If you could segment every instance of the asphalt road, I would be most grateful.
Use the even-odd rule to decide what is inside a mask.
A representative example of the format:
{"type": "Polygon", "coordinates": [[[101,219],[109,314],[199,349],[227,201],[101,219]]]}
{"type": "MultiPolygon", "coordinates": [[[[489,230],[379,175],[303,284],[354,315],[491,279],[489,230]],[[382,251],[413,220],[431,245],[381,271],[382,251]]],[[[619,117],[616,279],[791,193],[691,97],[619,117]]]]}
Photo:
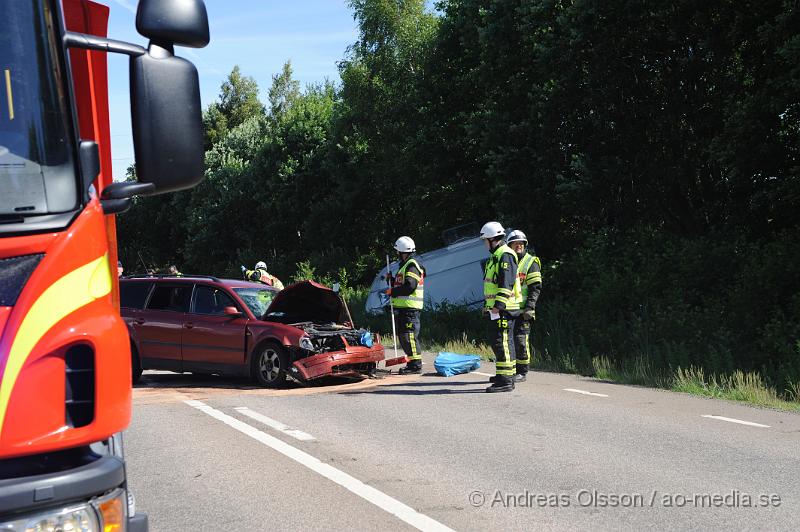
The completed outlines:
{"type": "MultiPolygon", "coordinates": [[[[149,514],[151,530],[382,530],[386,529],[523,530],[795,530],[800,519],[800,415],[649,389],[603,383],[568,375],[536,373],[512,393],[485,394],[487,376],[474,373],[448,378],[429,375],[360,381],[330,381],[317,386],[276,391],[257,389],[244,380],[149,373],[134,391],[134,420],[125,437],[129,482],[139,508],[149,514]]],[[[493,374],[491,364],[478,371],[493,374]]]]}

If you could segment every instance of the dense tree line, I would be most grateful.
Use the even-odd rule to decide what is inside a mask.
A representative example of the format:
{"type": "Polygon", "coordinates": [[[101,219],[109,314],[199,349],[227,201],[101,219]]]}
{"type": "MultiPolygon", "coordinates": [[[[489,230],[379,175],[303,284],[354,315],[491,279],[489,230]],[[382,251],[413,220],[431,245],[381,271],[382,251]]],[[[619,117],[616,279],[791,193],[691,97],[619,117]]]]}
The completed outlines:
{"type": "Polygon", "coordinates": [[[541,357],[568,354],[578,361],[602,354],[622,363],[642,357],[660,367],[694,364],[722,373],[736,368],[761,370],[778,388],[800,380],[800,260],[797,232],[800,219],[800,12],[796,0],[676,0],[668,3],[643,0],[443,0],[427,11],[423,0],[350,0],[361,33],[339,64],[341,83],[299,87],[288,64],[271,81],[266,106],[258,98],[258,84],[235,68],[205,114],[207,179],[193,191],[138,200],[136,207],[119,218],[125,263],[179,264],[185,271],[237,275],[239,265],[265,259],[274,273],[288,278],[302,260],[355,285],[369,281],[394,238],[402,232],[414,236],[421,251],[441,246],[440,233],[450,226],[493,219],[528,232],[546,264],[539,344],[541,357]],[[548,322],[548,301],[569,324],[548,322]],[[165,229],[160,240],[148,238],[153,225],[165,229]],[[561,341],[564,327],[572,340],[561,341]]]}

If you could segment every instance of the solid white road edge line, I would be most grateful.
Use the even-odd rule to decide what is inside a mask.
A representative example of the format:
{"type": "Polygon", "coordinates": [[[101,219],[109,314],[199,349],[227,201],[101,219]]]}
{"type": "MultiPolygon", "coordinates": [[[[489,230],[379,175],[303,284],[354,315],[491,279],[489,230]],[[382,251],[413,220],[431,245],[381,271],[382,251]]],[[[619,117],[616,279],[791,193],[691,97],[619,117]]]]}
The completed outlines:
{"type": "Polygon", "coordinates": [[[608,395],[599,393],[592,392],[576,389],[569,388],[565,388],[562,390],[566,391],[579,394],[592,396],[603,397],[609,397],[608,395]]]}
{"type": "Polygon", "coordinates": [[[302,441],[312,441],[316,440],[313,436],[300,430],[292,429],[288,426],[278,421],[263,415],[246,407],[235,407],[236,411],[276,430],[302,441]]]}
{"type": "Polygon", "coordinates": [[[721,416],[711,415],[702,415],[701,417],[720,420],[744,425],[757,427],[764,428],[770,428],[770,426],[753,422],[745,421],[721,416]]]}
{"type": "Polygon", "coordinates": [[[418,512],[403,503],[347,474],[292,446],[244,422],[211,407],[200,401],[194,400],[185,400],[186,404],[220,421],[280,453],[350,491],[385,511],[395,516],[419,530],[429,531],[454,532],[450,528],[427,516],[418,512]]]}

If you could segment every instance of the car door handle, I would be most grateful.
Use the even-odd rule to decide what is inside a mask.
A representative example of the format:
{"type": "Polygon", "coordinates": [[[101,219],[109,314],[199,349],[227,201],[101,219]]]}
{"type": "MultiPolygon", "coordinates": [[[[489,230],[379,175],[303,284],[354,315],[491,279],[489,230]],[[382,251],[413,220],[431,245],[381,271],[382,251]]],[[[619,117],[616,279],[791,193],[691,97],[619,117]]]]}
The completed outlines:
{"type": "Polygon", "coordinates": [[[143,319],[135,319],[134,322],[137,325],[143,325],[145,322],[145,320],[143,319]]]}
{"type": "Polygon", "coordinates": [[[194,327],[193,323],[185,323],[184,327],[187,329],[192,329],[194,327]]]}

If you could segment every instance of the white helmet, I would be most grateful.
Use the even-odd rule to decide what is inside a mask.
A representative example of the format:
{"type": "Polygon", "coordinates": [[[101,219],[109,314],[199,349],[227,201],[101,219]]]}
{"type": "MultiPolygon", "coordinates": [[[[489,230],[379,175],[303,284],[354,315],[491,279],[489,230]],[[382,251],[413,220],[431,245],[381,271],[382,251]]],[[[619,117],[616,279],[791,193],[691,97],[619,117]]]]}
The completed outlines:
{"type": "Polygon", "coordinates": [[[507,245],[513,242],[523,242],[527,245],[528,241],[526,236],[521,230],[515,230],[508,234],[506,241],[507,245]]]}
{"type": "Polygon", "coordinates": [[[407,236],[402,236],[398,238],[394,245],[395,250],[401,253],[411,253],[415,251],[415,245],[414,240],[407,236]]]}
{"type": "Polygon", "coordinates": [[[256,263],[255,268],[256,269],[262,269],[266,270],[267,268],[267,267],[265,263],[266,262],[260,261],[256,263]]]}
{"type": "Polygon", "coordinates": [[[481,229],[480,234],[480,238],[486,240],[491,239],[502,236],[505,236],[505,230],[501,224],[494,221],[492,221],[485,224],[481,229]]]}

